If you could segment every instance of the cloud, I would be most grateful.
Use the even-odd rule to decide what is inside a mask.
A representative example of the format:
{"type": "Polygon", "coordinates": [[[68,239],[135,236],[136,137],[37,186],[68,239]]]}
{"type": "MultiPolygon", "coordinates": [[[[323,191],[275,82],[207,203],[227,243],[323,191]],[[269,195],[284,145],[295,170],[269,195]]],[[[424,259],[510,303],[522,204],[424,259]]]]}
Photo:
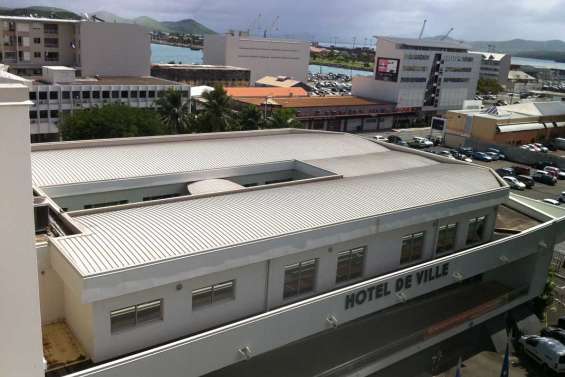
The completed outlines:
{"type": "MultiPolygon", "coordinates": [[[[161,0],[157,2],[153,0],[75,0],[71,3],[67,0],[44,0],[42,4],[64,8],[78,12],[104,10],[126,17],[145,15],[161,20],[177,20],[185,18],[193,18],[218,31],[233,29],[247,29],[260,12],[262,29],[269,26],[275,17],[279,17],[278,29],[274,34],[303,37],[310,36],[316,39],[331,40],[338,36],[338,41],[350,41],[356,36],[358,41],[370,40],[373,35],[417,36],[424,18],[428,20],[426,35],[438,35],[446,33],[449,28],[454,27],[453,37],[468,40],[502,40],[515,38],[532,39],[558,39],[565,34],[565,25],[561,22],[565,12],[565,0],[393,0],[289,0],[285,1],[245,0],[161,0]]],[[[33,4],[38,1],[5,0],[0,2],[2,6],[20,7],[33,4]]]]}

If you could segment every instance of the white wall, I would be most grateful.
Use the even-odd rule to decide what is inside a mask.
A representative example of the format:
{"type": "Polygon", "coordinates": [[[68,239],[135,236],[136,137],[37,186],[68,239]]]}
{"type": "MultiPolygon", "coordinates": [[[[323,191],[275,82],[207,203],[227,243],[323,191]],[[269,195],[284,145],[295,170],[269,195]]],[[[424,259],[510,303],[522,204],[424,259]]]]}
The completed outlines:
{"type": "Polygon", "coordinates": [[[65,318],[64,297],[64,288],[63,281],[51,266],[48,254],[47,243],[36,245],[37,257],[41,316],[41,321],[42,325],[56,322],[65,318]]]}
{"type": "Polygon", "coordinates": [[[250,82],[254,82],[267,75],[277,76],[281,75],[288,76],[300,81],[306,81],[309,61],[309,46],[308,42],[290,41],[252,37],[243,37],[227,35],[218,35],[210,36],[206,35],[204,45],[204,64],[219,64],[247,68],[251,70],[250,82]]]}
{"type": "Polygon", "coordinates": [[[259,313],[264,309],[265,299],[266,263],[257,263],[241,268],[228,270],[218,273],[186,281],[181,281],[182,289],[177,290],[176,283],[107,300],[97,302],[93,304],[94,312],[94,319],[95,343],[94,352],[90,354],[94,361],[99,361],[187,335],[199,331],[248,316],[259,313]],[[150,301],[163,298],[163,320],[149,323],[112,334],[110,330],[110,321],[109,316],[111,311],[129,306],[150,301]],[[204,307],[192,311],[192,290],[227,281],[236,279],[235,290],[235,300],[221,302],[204,307]]]}
{"type": "Polygon", "coordinates": [[[0,197],[0,237],[2,241],[2,262],[0,266],[0,331],[4,341],[0,342],[0,374],[4,377],[18,377],[23,376],[36,377],[43,376],[43,357],[36,253],[35,255],[30,153],[28,88],[19,84],[0,84],[0,170],[2,174],[2,191],[0,197]]]}
{"type": "Polygon", "coordinates": [[[70,328],[89,356],[94,355],[94,343],[95,339],[93,323],[92,306],[91,304],[83,304],[75,293],[68,286],[64,286],[64,305],[65,319],[67,324],[70,328]]]}
{"type": "Polygon", "coordinates": [[[139,25],[129,24],[90,22],[81,22],[80,27],[80,47],[82,75],[87,76],[99,75],[104,76],[150,76],[150,36],[148,30],[139,25]]]}

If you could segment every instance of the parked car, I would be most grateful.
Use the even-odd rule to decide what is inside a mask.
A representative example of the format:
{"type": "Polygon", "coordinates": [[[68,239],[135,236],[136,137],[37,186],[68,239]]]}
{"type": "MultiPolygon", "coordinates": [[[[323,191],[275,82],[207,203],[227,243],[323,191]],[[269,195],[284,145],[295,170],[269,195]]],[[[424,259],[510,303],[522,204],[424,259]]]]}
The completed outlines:
{"type": "Polygon", "coordinates": [[[474,152],[472,156],[475,159],[481,161],[489,162],[493,161],[492,157],[483,152],[474,152]]]}
{"type": "Polygon", "coordinates": [[[506,157],[499,149],[495,148],[488,148],[487,151],[488,154],[493,153],[499,156],[497,158],[505,160],[506,158],[506,157]]]}
{"type": "Polygon", "coordinates": [[[518,341],[519,348],[526,354],[531,357],[534,361],[542,366],[544,370],[551,370],[557,373],[565,372],[565,346],[556,340],[555,339],[532,335],[526,335],[520,337],[518,341]]]}
{"type": "Polygon", "coordinates": [[[561,203],[557,200],[549,198],[545,198],[547,199],[543,199],[543,203],[544,202],[548,204],[559,206],[560,206],[561,203]]]}
{"type": "Polygon", "coordinates": [[[538,148],[539,148],[542,153],[548,153],[549,149],[542,144],[540,143],[534,143],[533,145],[538,148]]]}
{"type": "Polygon", "coordinates": [[[523,175],[517,175],[516,177],[518,180],[526,185],[526,188],[532,188],[535,186],[535,182],[534,180],[531,176],[523,175]]]}
{"type": "Polygon", "coordinates": [[[472,157],[473,153],[473,149],[470,147],[465,147],[461,146],[456,148],[456,151],[465,155],[469,157],[472,157]]]}
{"type": "Polygon", "coordinates": [[[530,168],[519,166],[515,165],[517,166],[512,166],[512,168],[516,174],[530,176],[530,168]]]}
{"type": "Polygon", "coordinates": [[[543,170],[548,172],[557,178],[562,180],[565,179],[565,172],[562,172],[559,168],[551,166],[546,166],[543,170]]]}
{"type": "Polygon", "coordinates": [[[557,178],[556,178],[547,172],[543,170],[537,170],[532,176],[535,181],[538,182],[550,185],[555,185],[557,182],[557,178]]]}
{"type": "Polygon", "coordinates": [[[516,175],[514,170],[511,168],[500,168],[495,170],[498,175],[502,177],[507,176],[514,176],[516,175]]]}
{"type": "Polygon", "coordinates": [[[526,186],[525,184],[521,182],[516,178],[512,176],[505,176],[503,177],[502,177],[509,185],[512,189],[523,190],[525,190],[526,186]]]}
{"type": "Polygon", "coordinates": [[[384,136],[380,135],[376,135],[372,137],[374,138],[372,139],[374,139],[378,141],[385,141],[387,140],[384,136]]]}
{"type": "Polygon", "coordinates": [[[421,137],[413,137],[413,139],[408,143],[411,147],[416,148],[426,148],[431,147],[435,144],[429,140],[425,138],[421,137]]]}
{"type": "Polygon", "coordinates": [[[558,199],[560,202],[565,203],[565,190],[563,193],[562,191],[558,199]]]}
{"type": "Polygon", "coordinates": [[[489,151],[485,152],[484,153],[491,157],[493,161],[496,161],[500,159],[499,154],[494,152],[487,152],[489,151]]]}
{"type": "Polygon", "coordinates": [[[402,146],[407,146],[407,144],[401,137],[394,135],[390,135],[387,137],[387,141],[390,143],[395,144],[402,146]]]}
{"type": "Polygon", "coordinates": [[[455,158],[450,151],[446,150],[443,150],[438,153],[438,154],[444,157],[446,157],[450,159],[455,159],[455,158]]]}
{"type": "Polygon", "coordinates": [[[534,162],[533,167],[539,170],[543,170],[546,166],[556,166],[555,163],[554,163],[550,161],[539,161],[535,163],[534,162]]]}
{"type": "Polygon", "coordinates": [[[554,339],[565,345],[565,330],[557,327],[547,327],[541,330],[541,336],[554,339]]]}
{"type": "Polygon", "coordinates": [[[454,158],[461,161],[469,162],[470,163],[474,161],[471,158],[464,154],[457,151],[453,151],[451,152],[454,158]]]}

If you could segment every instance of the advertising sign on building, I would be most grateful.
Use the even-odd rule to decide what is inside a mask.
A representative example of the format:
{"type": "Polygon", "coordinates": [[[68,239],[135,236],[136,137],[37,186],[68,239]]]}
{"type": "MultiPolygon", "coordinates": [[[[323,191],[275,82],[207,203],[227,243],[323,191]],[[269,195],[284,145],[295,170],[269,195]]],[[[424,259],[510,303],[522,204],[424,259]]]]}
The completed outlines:
{"type": "Polygon", "coordinates": [[[399,59],[384,58],[379,57],[377,60],[377,64],[376,68],[375,77],[376,80],[388,81],[392,81],[396,82],[398,78],[399,59]]]}

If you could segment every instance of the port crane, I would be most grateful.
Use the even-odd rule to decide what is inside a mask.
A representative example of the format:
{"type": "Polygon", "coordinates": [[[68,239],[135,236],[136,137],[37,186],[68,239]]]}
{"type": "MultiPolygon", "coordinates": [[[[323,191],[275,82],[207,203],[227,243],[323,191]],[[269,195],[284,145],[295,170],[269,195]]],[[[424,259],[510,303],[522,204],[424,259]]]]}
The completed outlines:
{"type": "Polygon", "coordinates": [[[273,30],[278,30],[278,27],[276,27],[279,20],[279,16],[276,16],[270,27],[265,29],[264,32],[264,38],[268,38],[267,37],[268,34],[270,38],[272,35],[273,30]]]}
{"type": "Polygon", "coordinates": [[[252,21],[247,30],[248,34],[251,35],[252,35],[253,32],[260,30],[261,13],[259,13],[257,17],[252,21]]]}
{"type": "Polygon", "coordinates": [[[427,18],[426,20],[425,18],[421,28],[418,38],[418,39],[422,39],[422,38],[425,28],[427,22],[427,18]]]}
{"type": "Polygon", "coordinates": [[[443,40],[442,41],[448,38],[449,34],[454,30],[454,28],[450,28],[449,31],[439,40],[443,40]]]}

